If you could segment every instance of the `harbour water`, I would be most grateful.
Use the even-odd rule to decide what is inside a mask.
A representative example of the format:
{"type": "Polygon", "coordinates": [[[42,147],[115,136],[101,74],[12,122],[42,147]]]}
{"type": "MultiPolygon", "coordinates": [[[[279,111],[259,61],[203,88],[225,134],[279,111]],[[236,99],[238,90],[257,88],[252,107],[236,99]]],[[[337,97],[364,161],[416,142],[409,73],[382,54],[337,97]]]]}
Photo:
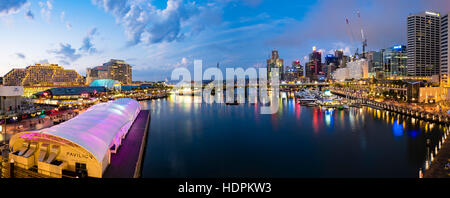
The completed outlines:
{"type": "Polygon", "coordinates": [[[194,103],[194,96],[181,96],[184,103],[175,103],[174,96],[165,99],[141,102],[143,108],[151,110],[151,121],[142,174],[144,178],[212,178],[216,177],[301,178],[358,177],[406,177],[417,178],[419,169],[424,167],[427,156],[439,142],[443,133],[447,130],[445,126],[427,122],[405,116],[365,107],[330,111],[315,107],[300,106],[292,97],[281,99],[278,113],[271,115],[261,115],[259,104],[245,104],[237,105],[194,103]],[[429,138],[430,145],[425,144],[429,138]]]}

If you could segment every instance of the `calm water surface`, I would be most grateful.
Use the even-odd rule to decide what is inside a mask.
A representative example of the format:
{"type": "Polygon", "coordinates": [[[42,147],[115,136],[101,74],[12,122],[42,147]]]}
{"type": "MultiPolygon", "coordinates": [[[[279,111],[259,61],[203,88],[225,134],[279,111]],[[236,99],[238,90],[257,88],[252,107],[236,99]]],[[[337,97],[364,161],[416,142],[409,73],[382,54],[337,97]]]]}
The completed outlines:
{"type": "Polygon", "coordinates": [[[151,109],[151,121],[144,162],[143,177],[153,178],[220,177],[268,177],[279,178],[292,177],[296,178],[335,177],[412,177],[417,178],[419,168],[423,167],[427,154],[426,138],[430,139],[433,145],[437,144],[445,130],[444,126],[433,124],[404,116],[369,108],[329,111],[314,107],[306,107],[298,105],[294,98],[280,99],[279,113],[272,115],[261,115],[259,104],[242,104],[238,106],[230,106],[223,104],[195,104],[192,96],[183,96],[184,103],[179,104],[174,102],[174,96],[166,99],[142,102],[143,109],[151,109]]]}

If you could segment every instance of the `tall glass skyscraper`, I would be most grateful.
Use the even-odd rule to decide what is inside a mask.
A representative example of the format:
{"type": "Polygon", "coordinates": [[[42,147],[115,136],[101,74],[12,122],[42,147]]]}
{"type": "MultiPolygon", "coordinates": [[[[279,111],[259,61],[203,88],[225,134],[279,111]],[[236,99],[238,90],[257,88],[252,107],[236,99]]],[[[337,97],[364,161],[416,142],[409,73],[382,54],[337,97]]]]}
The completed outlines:
{"type": "Polygon", "coordinates": [[[388,48],[384,50],[383,55],[383,66],[384,76],[388,77],[403,76],[407,76],[407,61],[408,59],[406,46],[400,45],[398,45],[391,48],[388,48]]]}

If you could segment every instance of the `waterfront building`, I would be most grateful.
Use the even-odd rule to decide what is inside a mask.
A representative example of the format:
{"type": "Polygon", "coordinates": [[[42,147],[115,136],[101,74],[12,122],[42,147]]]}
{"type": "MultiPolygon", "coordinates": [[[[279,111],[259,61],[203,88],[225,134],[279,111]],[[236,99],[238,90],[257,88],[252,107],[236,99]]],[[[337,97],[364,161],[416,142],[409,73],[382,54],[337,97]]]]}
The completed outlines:
{"type": "Polygon", "coordinates": [[[284,77],[286,81],[291,81],[291,82],[295,81],[299,81],[303,76],[303,68],[301,65],[299,60],[292,62],[292,66],[290,67],[286,67],[285,72],[285,73],[284,77]]]}
{"type": "Polygon", "coordinates": [[[440,66],[440,47],[441,49],[440,40],[440,15],[439,13],[427,11],[422,13],[410,15],[407,18],[407,53],[408,59],[407,64],[409,76],[431,76],[439,74],[440,66]]]}
{"type": "Polygon", "coordinates": [[[88,87],[60,87],[48,89],[44,91],[38,92],[33,94],[33,102],[37,104],[43,104],[63,106],[79,106],[92,104],[98,102],[98,98],[107,94],[109,90],[103,86],[90,86],[88,87]]]}
{"type": "Polygon", "coordinates": [[[122,141],[126,136],[130,128],[140,111],[140,105],[137,101],[127,98],[124,98],[113,101],[95,105],[79,115],[67,121],[49,128],[42,129],[38,131],[26,132],[15,134],[11,139],[9,143],[11,150],[9,154],[9,161],[13,162],[15,167],[27,170],[31,168],[35,167],[37,173],[47,176],[60,178],[66,175],[101,178],[110,163],[112,154],[116,153],[122,141]]]}
{"type": "Polygon", "coordinates": [[[381,51],[371,51],[366,53],[367,61],[368,59],[369,69],[369,76],[372,77],[376,77],[378,73],[378,76],[379,74],[384,72],[383,65],[383,55],[384,50],[379,50],[381,51]]]}
{"type": "Polygon", "coordinates": [[[88,68],[86,74],[87,75],[86,79],[86,83],[89,84],[94,81],[96,80],[103,79],[109,79],[116,80],[125,85],[133,84],[132,83],[132,67],[124,61],[123,60],[119,60],[111,59],[109,62],[105,63],[101,66],[99,66],[92,68],[88,68]]]}
{"type": "Polygon", "coordinates": [[[272,72],[274,68],[277,68],[279,73],[280,80],[284,80],[283,76],[284,74],[284,60],[282,59],[280,59],[278,51],[275,48],[272,52],[271,58],[269,59],[267,59],[267,79],[269,82],[273,74],[272,72]]]}
{"type": "Polygon", "coordinates": [[[423,103],[436,103],[442,101],[449,101],[450,99],[450,88],[446,87],[420,87],[419,92],[418,102],[423,103]]]}
{"type": "Polygon", "coordinates": [[[90,87],[104,87],[109,90],[120,90],[121,86],[121,83],[119,81],[110,79],[99,79],[94,81],[89,84],[90,87]]]}
{"type": "Polygon", "coordinates": [[[22,96],[24,93],[24,87],[22,86],[0,86],[0,114],[5,114],[8,112],[16,111],[21,110],[22,105],[24,101],[22,96]]]}
{"type": "Polygon", "coordinates": [[[4,76],[3,81],[4,86],[34,86],[32,87],[41,86],[72,86],[83,85],[85,81],[83,77],[74,70],[67,70],[57,64],[42,63],[29,66],[24,69],[13,69],[4,76]]]}
{"type": "Polygon", "coordinates": [[[449,38],[449,34],[450,30],[449,27],[449,23],[450,19],[449,18],[449,14],[445,14],[441,19],[441,59],[440,76],[441,82],[440,80],[441,86],[448,87],[450,87],[450,69],[449,71],[450,65],[449,59],[450,55],[450,51],[448,49],[449,43],[450,45],[449,38]]]}
{"type": "Polygon", "coordinates": [[[322,76],[324,76],[322,65],[322,56],[321,52],[316,50],[316,47],[313,47],[313,51],[310,55],[309,53],[309,60],[306,64],[305,67],[305,71],[306,77],[307,77],[311,80],[317,80],[322,76]]]}
{"type": "Polygon", "coordinates": [[[337,69],[336,70],[332,75],[334,80],[343,81],[349,79],[359,80],[361,79],[365,79],[369,78],[368,60],[364,59],[360,59],[352,62],[349,62],[345,68],[341,68],[337,69]]]}
{"type": "Polygon", "coordinates": [[[397,45],[390,48],[383,50],[383,55],[382,53],[383,61],[383,72],[385,77],[403,76],[407,76],[407,58],[408,60],[406,46],[401,45],[397,45]]]}

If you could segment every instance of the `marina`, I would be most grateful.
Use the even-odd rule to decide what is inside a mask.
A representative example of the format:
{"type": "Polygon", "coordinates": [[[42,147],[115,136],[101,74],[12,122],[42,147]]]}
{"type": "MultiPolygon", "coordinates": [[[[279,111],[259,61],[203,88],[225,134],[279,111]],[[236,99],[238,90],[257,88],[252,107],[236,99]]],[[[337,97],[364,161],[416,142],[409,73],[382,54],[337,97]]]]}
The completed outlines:
{"type": "Polygon", "coordinates": [[[298,178],[361,177],[397,177],[418,178],[420,169],[425,170],[431,155],[435,155],[434,150],[448,131],[448,125],[421,120],[402,114],[361,106],[361,108],[350,107],[346,109],[310,107],[299,104],[294,94],[286,94],[287,98],[280,98],[280,111],[273,115],[259,115],[260,104],[245,103],[237,105],[194,103],[197,98],[190,96],[181,96],[182,103],[176,103],[173,95],[166,99],[149,101],[143,105],[143,109],[149,109],[152,115],[151,135],[147,147],[142,174],[144,178],[200,178],[241,176],[246,177],[298,178]],[[235,142],[234,146],[229,148],[229,141],[235,142]]]}

